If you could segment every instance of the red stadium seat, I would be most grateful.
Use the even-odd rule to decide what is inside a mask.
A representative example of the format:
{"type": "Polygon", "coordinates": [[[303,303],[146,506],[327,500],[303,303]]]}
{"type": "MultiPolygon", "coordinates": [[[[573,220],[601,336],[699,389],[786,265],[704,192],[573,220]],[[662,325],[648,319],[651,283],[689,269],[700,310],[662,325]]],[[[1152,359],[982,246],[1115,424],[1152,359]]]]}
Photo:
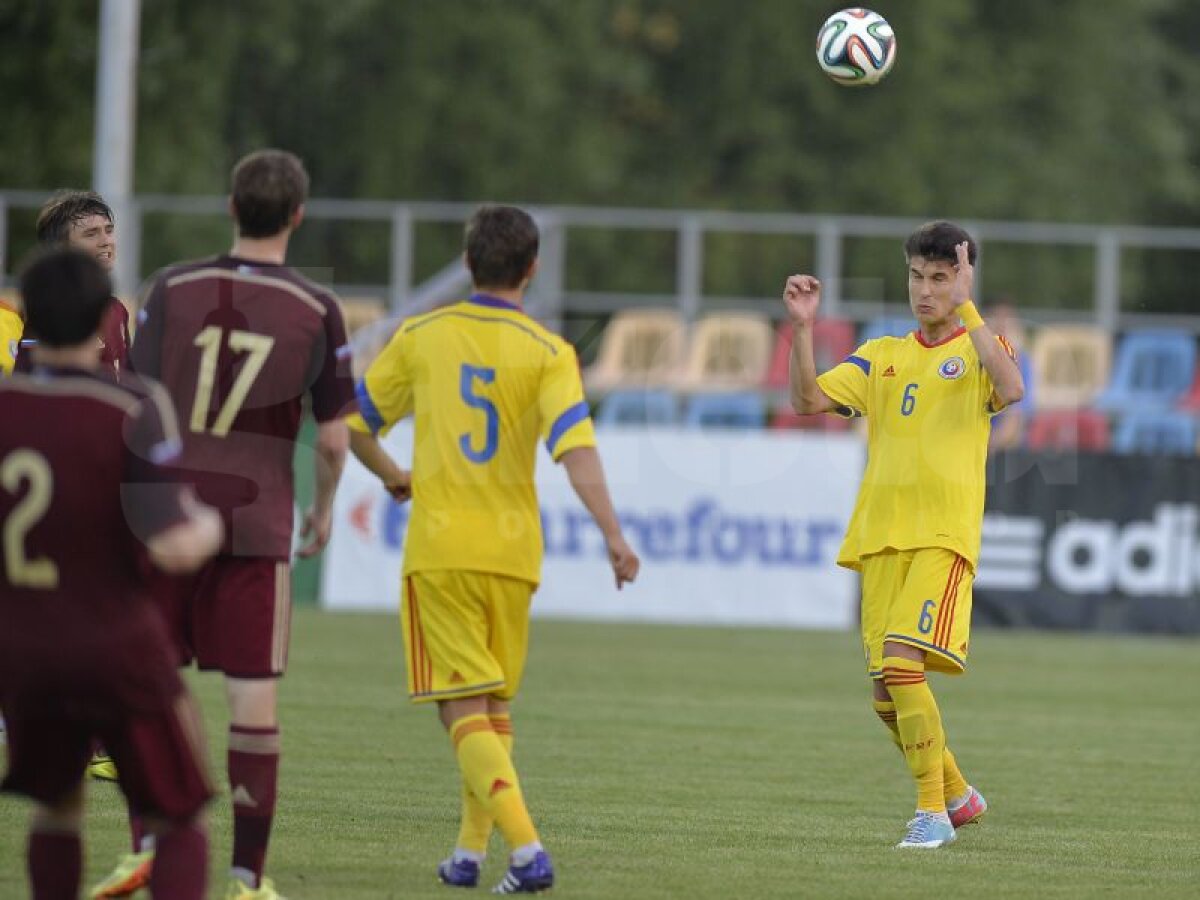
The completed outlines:
{"type": "Polygon", "coordinates": [[[1192,412],[1200,411],[1200,368],[1197,373],[1189,389],[1179,402],[1178,407],[1180,410],[1192,412]]]}
{"type": "MultiPolygon", "coordinates": [[[[814,326],[813,337],[817,372],[821,373],[831,368],[851,353],[855,346],[854,324],[846,319],[818,319],[814,326]]],[[[769,388],[787,388],[789,381],[789,363],[792,341],[792,324],[786,320],[778,326],[765,384],[769,388]]]]}
{"type": "Polygon", "coordinates": [[[1029,425],[1027,436],[1028,448],[1036,450],[1082,450],[1103,451],[1109,449],[1109,422],[1102,413],[1092,410],[1045,410],[1035,413],[1029,425]]]}

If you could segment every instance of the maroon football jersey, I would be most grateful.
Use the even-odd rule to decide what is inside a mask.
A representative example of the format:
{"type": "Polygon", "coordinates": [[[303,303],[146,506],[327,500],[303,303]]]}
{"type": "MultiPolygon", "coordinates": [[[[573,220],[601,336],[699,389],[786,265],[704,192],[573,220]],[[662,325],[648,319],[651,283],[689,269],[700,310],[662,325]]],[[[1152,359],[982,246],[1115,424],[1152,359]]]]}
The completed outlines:
{"type": "Polygon", "coordinates": [[[335,296],[287,267],[224,256],[169,268],[155,278],[140,316],[130,364],[140,373],[162,380],[174,402],[184,436],[184,450],[179,464],[182,480],[195,484],[199,498],[220,510],[226,523],[225,554],[286,559],[290,554],[294,519],[293,459],[304,397],[309,396],[316,421],[328,422],[353,410],[354,392],[345,327],[335,296]]]}
{"type": "MultiPolygon", "coordinates": [[[[115,378],[120,378],[127,368],[130,344],[128,311],[118,298],[113,297],[101,323],[100,331],[101,359],[102,367],[115,378]]],[[[19,343],[14,365],[14,372],[29,373],[33,367],[31,352],[37,344],[36,336],[31,334],[27,328],[19,343]]]]}
{"type": "Polygon", "coordinates": [[[88,668],[151,641],[166,641],[160,614],[152,604],[144,578],[142,541],[185,519],[178,489],[162,466],[177,456],[182,446],[171,404],[163,388],[135,382],[119,386],[101,374],[40,367],[33,375],[0,380],[0,526],[3,530],[3,570],[0,574],[0,683],[19,676],[19,670],[34,663],[77,671],[83,678],[88,668]]]}

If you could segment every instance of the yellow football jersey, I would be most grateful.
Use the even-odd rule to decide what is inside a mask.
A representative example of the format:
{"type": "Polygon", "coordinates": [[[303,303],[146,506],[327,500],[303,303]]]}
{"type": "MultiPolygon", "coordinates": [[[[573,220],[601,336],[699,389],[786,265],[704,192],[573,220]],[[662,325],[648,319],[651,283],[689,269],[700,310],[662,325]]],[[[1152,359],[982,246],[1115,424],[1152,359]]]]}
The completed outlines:
{"type": "Polygon", "coordinates": [[[543,548],[540,515],[534,483],[535,458],[540,437],[555,460],[572,448],[595,445],[594,429],[584,397],[577,358],[572,346],[525,315],[519,308],[495,297],[475,294],[471,299],[407,320],[366,372],[358,387],[359,411],[348,419],[351,429],[382,434],[402,417],[414,416],[412,512],[405,543],[404,573],[443,569],[490,572],[539,583],[543,548]]]}
{"type": "MultiPolygon", "coordinates": [[[[902,338],[886,337],[866,342],[845,360],[817,379],[822,390],[840,406],[837,415],[866,415],[868,426],[868,460],[851,520],[837,560],[840,565],[858,570],[862,557],[888,549],[905,550],[939,546],[965,557],[974,568],[979,552],[986,483],[985,467],[991,416],[997,413],[992,382],[964,328],[943,341],[927,346],[916,330],[902,338]]],[[[1011,355],[1011,346],[1001,341],[1011,355]]]]}
{"type": "Polygon", "coordinates": [[[12,373],[16,359],[18,346],[24,331],[24,323],[19,313],[7,304],[0,302],[0,373],[8,376],[12,373]]]}

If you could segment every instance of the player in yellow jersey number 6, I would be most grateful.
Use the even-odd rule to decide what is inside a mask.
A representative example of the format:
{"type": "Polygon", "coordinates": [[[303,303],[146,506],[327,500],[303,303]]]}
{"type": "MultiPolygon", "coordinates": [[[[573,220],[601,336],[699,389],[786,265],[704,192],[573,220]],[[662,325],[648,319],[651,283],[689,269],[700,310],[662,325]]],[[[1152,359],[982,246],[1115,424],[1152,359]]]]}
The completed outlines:
{"type": "Polygon", "coordinates": [[[811,331],[820,299],[820,282],[809,274],[788,277],[782,300],[795,329],[790,374],[792,403],[797,412],[868,417],[868,462],[837,564],[862,572],[861,627],[875,710],[906,759],[917,786],[917,810],[898,848],[937,848],[954,839],[958,827],[978,820],[988,808],[981,794],[967,783],[948,747],[940,712],[924,676],[927,670],[958,674],[965,670],[968,649],[972,582],[979,551],[985,488],[985,465],[991,416],[1023,397],[1024,385],[1010,344],[991,333],[970,299],[977,245],[963,228],[945,221],[927,224],[912,234],[905,243],[910,305],[920,328],[905,336],[869,340],[833,369],[817,377],[811,331]]]}
{"type": "Polygon", "coordinates": [[[465,251],[475,293],[467,300],[406,320],[358,385],[359,412],[350,417],[351,450],[398,500],[412,496],[414,507],[405,541],[401,616],[406,647],[409,689],[412,702],[435,702],[454,745],[463,780],[461,828],[454,853],[438,867],[438,877],[447,885],[475,887],[494,822],[511,848],[510,866],[495,893],[533,893],[550,888],[555,874],[528,813],[511,759],[513,736],[508,704],[517,693],[525,661],[530,601],[540,579],[543,540],[533,472],[539,439],[566,469],[569,480],[602,533],[618,588],[637,577],[640,561],[623,536],[609,496],[573,346],[525,315],[522,297],[537,268],[538,232],[532,217],[516,207],[486,206],[475,212],[467,226],[465,251]],[[386,454],[376,437],[410,414],[414,419],[412,478],[386,454]]]}

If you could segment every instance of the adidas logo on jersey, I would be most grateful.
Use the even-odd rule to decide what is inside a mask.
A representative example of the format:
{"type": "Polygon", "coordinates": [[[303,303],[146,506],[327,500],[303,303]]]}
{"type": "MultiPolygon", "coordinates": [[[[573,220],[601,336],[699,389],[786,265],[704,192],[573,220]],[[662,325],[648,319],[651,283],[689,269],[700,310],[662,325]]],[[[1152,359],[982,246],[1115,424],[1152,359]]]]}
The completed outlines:
{"type": "Polygon", "coordinates": [[[883,372],[881,377],[894,377],[896,374],[894,367],[895,366],[889,365],[883,372]]]}

